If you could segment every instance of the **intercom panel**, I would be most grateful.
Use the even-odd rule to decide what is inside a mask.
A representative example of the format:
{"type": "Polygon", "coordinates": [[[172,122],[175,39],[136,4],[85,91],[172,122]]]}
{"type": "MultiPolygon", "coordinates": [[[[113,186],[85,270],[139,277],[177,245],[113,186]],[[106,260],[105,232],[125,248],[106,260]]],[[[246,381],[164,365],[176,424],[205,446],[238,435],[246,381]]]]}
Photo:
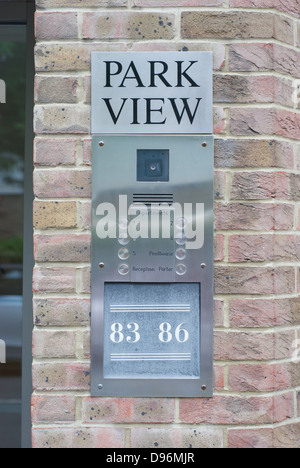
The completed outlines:
{"type": "Polygon", "coordinates": [[[92,320],[91,335],[92,373],[91,394],[97,396],[212,396],[213,389],[212,366],[213,360],[212,337],[213,321],[213,136],[193,135],[98,135],[93,135],[92,230],[92,320]]]}

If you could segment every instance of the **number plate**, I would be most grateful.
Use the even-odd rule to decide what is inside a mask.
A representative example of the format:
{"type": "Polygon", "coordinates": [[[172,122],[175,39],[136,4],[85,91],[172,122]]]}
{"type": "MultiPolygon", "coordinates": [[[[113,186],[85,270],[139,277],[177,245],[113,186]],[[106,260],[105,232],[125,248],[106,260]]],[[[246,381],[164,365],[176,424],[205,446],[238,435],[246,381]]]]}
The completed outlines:
{"type": "Polygon", "coordinates": [[[179,377],[192,378],[200,378],[199,319],[199,307],[200,297],[199,284],[146,284],[110,283],[105,285],[104,316],[104,378],[132,378],[167,379],[179,377]]]}

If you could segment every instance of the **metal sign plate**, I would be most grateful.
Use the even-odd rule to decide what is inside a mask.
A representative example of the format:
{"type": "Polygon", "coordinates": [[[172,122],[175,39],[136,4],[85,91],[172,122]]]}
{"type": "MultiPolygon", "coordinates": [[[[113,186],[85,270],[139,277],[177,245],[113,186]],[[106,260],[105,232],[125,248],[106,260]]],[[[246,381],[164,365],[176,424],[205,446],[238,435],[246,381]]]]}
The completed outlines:
{"type": "Polygon", "coordinates": [[[96,396],[213,396],[213,191],[214,145],[212,136],[121,136],[93,135],[92,225],[92,316],[91,339],[92,368],[91,395],[96,396]],[[140,154],[145,155],[143,165],[139,166],[140,154]],[[162,177],[167,180],[153,182],[154,177],[162,177]]]}
{"type": "Polygon", "coordinates": [[[211,134],[213,130],[213,115],[212,80],[213,58],[212,52],[156,52],[118,53],[92,52],[92,133],[115,134],[211,134]]]}

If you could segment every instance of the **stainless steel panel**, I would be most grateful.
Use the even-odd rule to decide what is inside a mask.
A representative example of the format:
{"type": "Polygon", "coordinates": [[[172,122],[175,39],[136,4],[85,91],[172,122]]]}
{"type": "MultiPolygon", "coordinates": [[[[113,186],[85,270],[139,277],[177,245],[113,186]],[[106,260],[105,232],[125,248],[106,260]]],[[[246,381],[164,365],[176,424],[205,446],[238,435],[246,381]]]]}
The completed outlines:
{"type": "MultiPolygon", "coordinates": [[[[211,396],[213,391],[212,371],[213,355],[213,156],[213,136],[113,136],[93,135],[92,247],[92,373],[91,394],[97,396],[211,396]],[[108,335],[120,331],[118,326],[112,331],[108,305],[104,306],[107,283],[124,287],[129,284],[136,286],[159,285],[175,289],[190,283],[197,285],[199,292],[199,309],[196,313],[199,320],[199,340],[193,340],[194,353],[198,353],[200,362],[200,375],[192,378],[179,372],[165,378],[157,378],[157,374],[127,377],[124,369],[114,376],[109,368],[106,353],[119,354],[108,350],[108,335]],[[137,182],[137,150],[169,149],[170,174],[168,182],[137,182]],[[163,238],[162,215],[160,221],[143,227],[144,237],[136,236],[138,226],[137,217],[150,219],[149,203],[155,207],[154,213],[161,211],[170,222],[169,226],[170,236],[163,238]],[[184,225],[188,239],[180,237],[184,225]],[[159,236],[151,236],[150,225],[159,236]],[[140,212],[135,208],[145,202],[140,212]]],[[[115,321],[124,327],[137,322],[128,316],[128,320],[115,321]]],[[[137,329],[132,324],[127,338],[133,337],[137,329]]],[[[138,354],[154,353],[153,347],[148,351],[139,347],[138,354]]],[[[153,329],[163,323],[169,323],[167,314],[164,321],[153,325],[153,329]]],[[[149,314],[147,320],[148,325],[156,314],[149,314]]],[[[180,305],[178,298],[168,302],[180,305]]],[[[185,321],[172,324],[172,330],[185,321]]],[[[136,306],[149,305],[137,300],[136,306]]],[[[178,353],[177,349],[169,352],[178,353]]]]}

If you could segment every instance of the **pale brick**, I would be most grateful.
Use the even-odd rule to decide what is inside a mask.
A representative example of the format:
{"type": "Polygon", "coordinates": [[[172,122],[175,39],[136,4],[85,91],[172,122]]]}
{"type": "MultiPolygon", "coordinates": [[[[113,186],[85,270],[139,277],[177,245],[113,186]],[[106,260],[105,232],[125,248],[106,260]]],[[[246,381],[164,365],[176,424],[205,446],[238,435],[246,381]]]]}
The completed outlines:
{"type": "Polygon", "coordinates": [[[87,423],[97,422],[108,423],[169,423],[174,422],[175,416],[175,400],[171,399],[157,398],[158,399],[126,398],[101,398],[97,399],[88,397],[83,399],[83,421],[87,423]]]}
{"type": "Polygon", "coordinates": [[[152,449],[175,448],[181,447],[186,449],[201,448],[207,448],[211,447],[218,448],[223,448],[223,434],[221,428],[206,426],[207,427],[202,427],[192,426],[194,427],[174,428],[132,428],[131,433],[131,448],[152,448],[152,449]]]}
{"type": "Polygon", "coordinates": [[[215,350],[214,354],[217,361],[249,361],[247,360],[261,361],[270,360],[278,358],[289,358],[291,353],[290,353],[292,338],[289,332],[278,332],[274,333],[268,332],[249,332],[243,331],[239,332],[229,331],[217,331],[215,334],[214,346],[215,350]]]}
{"type": "Polygon", "coordinates": [[[41,293],[42,292],[61,292],[68,293],[76,291],[76,268],[58,267],[51,267],[45,268],[36,266],[33,271],[33,291],[41,293]]]}
{"type": "Polygon", "coordinates": [[[291,196],[290,178],[289,174],[281,172],[240,172],[233,175],[230,197],[232,199],[241,200],[245,199],[246,200],[278,199],[288,200],[291,196]]]}
{"type": "MultiPolygon", "coordinates": [[[[176,7],[204,7],[221,6],[225,5],[225,0],[176,0],[176,7]]],[[[174,7],[174,0],[134,0],[134,5],[138,7],[168,7],[166,6],[174,7]]]]}
{"type": "Polygon", "coordinates": [[[49,390],[64,391],[70,391],[75,390],[88,391],[90,386],[90,372],[89,363],[69,362],[41,362],[33,364],[33,389],[41,391],[49,390]]]}
{"type": "Polygon", "coordinates": [[[41,262],[90,262],[90,250],[91,238],[90,234],[59,234],[57,235],[34,235],[34,256],[36,261],[41,262]]]}
{"type": "Polygon", "coordinates": [[[56,77],[42,76],[37,76],[35,82],[35,101],[39,103],[77,103],[80,98],[80,87],[83,87],[81,79],[75,78],[56,77]]]}
{"type": "Polygon", "coordinates": [[[42,198],[61,198],[76,197],[81,198],[90,197],[91,193],[91,170],[43,170],[41,169],[34,172],[34,192],[37,197],[42,198]]]}
{"type": "Polygon", "coordinates": [[[33,220],[34,227],[37,229],[52,229],[69,228],[73,228],[77,226],[77,207],[76,202],[56,202],[38,201],[34,201],[33,220]]]}
{"type": "Polygon", "coordinates": [[[299,0],[230,0],[230,7],[255,8],[275,8],[276,10],[288,13],[297,17],[300,17],[299,8],[299,0]]]}
{"type": "Polygon", "coordinates": [[[245,135],[245,136],[261,134],[277,135],[293,139],[300,140],[300,114],[289,111],[274,109],[249,109],[235,108],[231,110],[231,131],[233,135],[245,135]]]}
{"type": "Polygon", "coordinates": [[[73,12],[53,12],[41,13],[37,12],[35,16],[35,35],[37,40],[62,39],[76,39],[78,36],[78,32],[77,13],[73,12]]]}
{"type": "Polygon", "coordinates": [[[83,142],[83,161],[87,166],[91,166],[92,164],[92,141],[89,137],[89,139],[84,139],[83,142]]]}
{"type": "Polygon", "coordinates": [[[33,395],[31,403],[32,417],[32,423],[50,423],[73,422],[75,421],[75,397],[71,395],[57,395],[53,396],[49,395],[33,395]]]}
{"type": "Polygon", "coordinates": [[[225,195],[226,185],[226,173],[223,171],[215,171],[214,176],[214,184],[215,198],[218,199],[223,199],[225,195]]]}
{"type": "Polygon", "coordinates": [[[294,268],[290,267],[279,267],[275,268],[265,267],[230,267],[217,265],[215,268],[215,294],[222,294],[290,294],[294,293],[294,287],[295,275],[294,268]]]}
{"type": "Polygon", "coordinates": [[[34,330],[33,335],[33,349],[32,353],[34,358],[76,358],[76,352],[75,348],[76,344],[76,333],[71,331],[56,331],[34,330]]]}
{"type": "Polygon", "coordinates": [[[292,98],[293,92],[292,81],[287,79],[271,76],[245,76],[241,75],[215,75],[214,80],[214,102],[219,103],[277,103],[294,108],[294,104],[292,98]]]}
{"type": "Polygon", "coordinates": [[[245,262],[250,261],[254,262],[275,261],[279,261],[300,262],[300,236],[290,235],[235,235],[230,236],[229,245],[229,262],[245,262]]]}
{"type": "Polygon", "coordinates": [[[242,38],[246,39],[253,38],[276,39],[281,40],[284,38],[289,44],[293,44],[293,22],[271,13],[243,12],[234,11],[222,12],[209,12],[191,11],[182,13],[182,18],[181,33],[183,38],[196,39],[201,39],[220,38],[224,39],[233,38],[242,38]]]}
{"type": "Polygon", "coordinates": [[[89,39],[129,39],[133,40],[166,39],[173,39],[175,32],[174,24],[176,19],[173,14],[167,15],[163,13],[135,12],[124,12],[84,13],[83,16],[83,37],[89,39]]]}
{"type": "Polygon", "coordinates": [[[74,165],[76,156],[76,139],[66,138],[61,139],[41,138],[36,137],[34,143],[34,161],[35,165],[48,166],[70,165],[74,165]]]}
{"type": "Polygon", "coordinates": [[[91,271],[90,267],[84,267],[80,269],[81,279],[81,287],[80,292],[85,293],[90,293],[91,291],[91,271]]]}
{"type": "Polygon", "coordinates": [[[296,78],[300,78],[300,52],[277,44],[267,43],[246,43],[242,44],[232,44],[229,48],[229,65],[230,71],[274,71],[292,76],[296,78]]]}
{"type": "Polygon", "coordinates": [[[274,167],[292,169],[294,166],[294,157],[292,144],[285,142],[279,142],[272,140],[265,140],[245,139],[241,140],[235,139],[215,139],[215,164],[217,167],[248,168],[265,168],[274,167]]]}
{"type": "Polygon", "coordinates": [[[224,319],[225,309],[225,305],[224,301],[219,299],[215,299],[214,302],[214,321],[215,327],[224,327],[224,319]]]}
{"type": "Polygon", "coordinates": [[[91,307],[90,303],[90,299],[82,299],[60,298],[55,299],[45,298],[41,299],[34,299],[33,302],[34,322],[36,326],[43,327],[72,327],[81,326],[85,327],[90,325],[90,311],[91,307]]]}
{"type": "Polygon", "coordinates": [[[90,73],[91,65],[91,52],[96,51],[111,52],[126,51],[126,45],[121,43],[66,43],[56,44],[54,43],[44,44],[38,43],[35,49],[35,59],[36,71],[41,72],[77,71],[86,71],[90,73]]]}
{"type": "Polygon", "coordinates": [[[216,134],[220,134],[225,133],[226,127],[226,112],[224,108],[218,107],[215,106],[213,110],[213,117],[214,125],[213,132],[216,134]]]}
{"type": "Polygon", "coordinates": [[[68,428],[64,426],[60,427],[59,426],[51,428],[33,428],[33,448],[87,448],[91,449],[96,448],[123,448],[125,439],[125,430],[122,428],[98,427],[84,427],[68,428]]]}
{"type": "Polygon", "coordinates": [[[243,429],[244,428],[234,429],[228,429],[228,445],[230,449],[237,448],[273,448],[273,428],[265,428],[243,429]]]}
{"type": "Polygon", "coordinates": [[[36,133],[45,134],[62,134],[66,133],[77,134],[88,134],[90,131],[90,106],[77,106],[76,109],[71,105],[61,106],[56,105],[46,106],[37,105],[34,112],[35,130],[36,133]]]}
{"type": "Polygon", "coordinates": [[[220,234],[216,234],[214,238],[214,261],[223,261],[224,259],[224,236],[220,234]]]}

